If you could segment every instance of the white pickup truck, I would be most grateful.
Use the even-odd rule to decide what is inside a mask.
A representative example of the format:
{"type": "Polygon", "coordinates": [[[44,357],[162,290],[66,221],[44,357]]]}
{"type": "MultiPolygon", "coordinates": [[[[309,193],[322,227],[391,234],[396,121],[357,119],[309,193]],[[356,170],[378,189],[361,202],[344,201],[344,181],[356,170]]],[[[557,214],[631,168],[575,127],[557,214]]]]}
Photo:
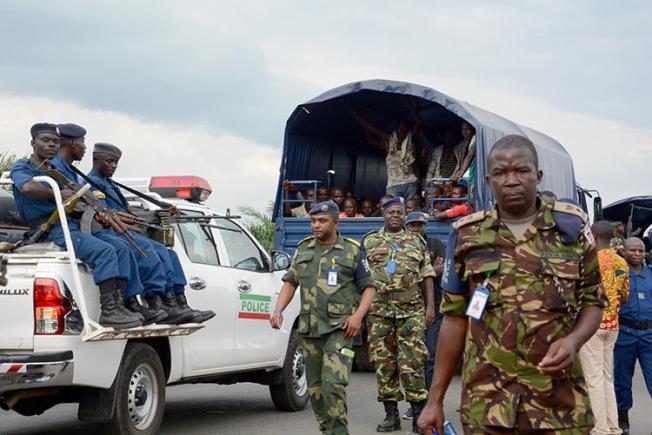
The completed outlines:
{"type": "MultiPolygon", "coordinates": [[[[185,383],[218,383],[253,382],[268,385],[274,405],[281,411],[296,411],[305,408],[308,397],[300,340],[296,332],[299,307],[298,294],[285,311],[285,330],[272,330],[268,320],[281,287],[281,275],[290,262],[285,253],[275,253],[271,258],[238,220],[228,214],[202,222],[192,221],[175,224],[175,248],[189,281],[186,292],[190,306],[215,311],[217,316],[201,325],[155,325],[119,331],[99,326],[99,292],[88,267],[74,256],[72,249],[63,250],[49,243],[39,243],[2,254],[7,261],[7,285],[0,289],[0,407],[26,415],[37,415],[59,403],[79,403],[79,420],[97,422],[103,434],[153,434],[158,430],[163,417],[166,385],[185,383]]],[[[152,177],[147,179],[131,179],[128,184],[151,194],[175,195],[177,199],[166,198],[186,215],[218,215],[200,203],[211,192],[208,183],[199,177],[152,177]]],[[[22,231],[15,222],[0,222],[0,240],[22,237],[22,231]]],[[[11,194],[0,189],[0,216],[14,216],[11,194]]],[[[153,209],[154,205],[132,195],[129,200],[136,208],[153,209]]],[[[63,205],[55,183],[54,188],[60,210],[63,205]]],[[[0,184],[11,184],[5,175],[0,184]]],[[[42,176],[43,183],[53,180],[42,176]]]]}

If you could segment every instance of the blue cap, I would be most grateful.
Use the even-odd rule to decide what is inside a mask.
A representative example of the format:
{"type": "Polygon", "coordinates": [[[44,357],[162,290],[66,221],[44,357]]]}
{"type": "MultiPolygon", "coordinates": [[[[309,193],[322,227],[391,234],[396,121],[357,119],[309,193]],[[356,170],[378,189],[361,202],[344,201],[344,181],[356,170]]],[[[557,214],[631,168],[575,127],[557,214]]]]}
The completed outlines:
{"type": "Polygon", "coordinates": [[[340,212],[338,205],[332,200],[321,202],[317,204],[309,210],[309,215],[328,214],[339,214],[340,212]]]}
{"type": "Polygon", "coordinates": [[[103,154],[115,157],[119,159],[122,153],[120,149],[116,146],[108,143],[96,143],[94,146],[93,154],[103,154]]]}
{"type": "Polygon", "coordinates": [[[67,138],[74,139],[81,138],[85,136],[87,131],[82,127],[78,125],[71,123],[67,123],[65,124],[60,124],[58,125],[60,136],[63,138],[67,138]]]}
{"type": "Polygon", "coordinates": [[[406,225],[413,222],[419,222],[425,224],[427,223],[427,220],[425,214],[419,211],[413,211],[408,214],[406,218],[405,223],[406,225]]]}
{"type": "Polygon", "coordinates": [[[398,196],[391,199],[389,199],[382,204],[382,209],[386,209],[392,206],[397,205],[405,206],[405,201],[403,197],[398,196]]]}
{"type": "Polygon", "coordinates": [[[57,135],[59,135],[58,129],[56,125],[49,123],[38,123],[31,126],[30,132],[33,139],[39,134],[50,133],[57,135]]]}

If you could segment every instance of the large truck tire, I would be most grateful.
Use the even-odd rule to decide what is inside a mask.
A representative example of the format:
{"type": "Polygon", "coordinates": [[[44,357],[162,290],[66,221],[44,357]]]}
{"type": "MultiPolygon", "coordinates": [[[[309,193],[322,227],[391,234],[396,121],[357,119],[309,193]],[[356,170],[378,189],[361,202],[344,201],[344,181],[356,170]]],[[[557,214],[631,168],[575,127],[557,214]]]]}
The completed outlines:
{"type": "Polygon", "coordinates": [[[302,341],[296,330],[292,330],[282,372],[282,383],[270,385],[270,392],[271,398],[276,408],[281,411],[288,412],[293,412],[303,410],[308,402],[309,396],[308,387],[305,369],[302,345],[302,341]]]}
{"type": "Polygon", "coordinates": [[[165,405],[165,374],[159,356],[151,346],[143,343],[130,343],[126,346],[116,381],[116,398],[114,414],[111,420],[100,425],[101,433],[107,435],[152,435],[157,432],[162,422],[165,405]]]}

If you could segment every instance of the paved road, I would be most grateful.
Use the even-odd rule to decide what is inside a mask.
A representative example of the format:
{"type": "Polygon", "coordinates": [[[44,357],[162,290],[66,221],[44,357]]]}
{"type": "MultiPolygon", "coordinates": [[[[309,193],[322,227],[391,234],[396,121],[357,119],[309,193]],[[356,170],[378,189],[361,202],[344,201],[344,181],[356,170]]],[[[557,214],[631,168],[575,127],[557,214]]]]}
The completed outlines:
{"type": "MultiPolygon", "coordinates": [[[[164,435],[183,434],[192,435],[211,434],[264,434],[269,435],[318,434],[310,408],[297,413],[282,413],[275,410],[266,387],[253,384],[240,384],[231,386],[209,385],[186,385],[167,388],[167,402],[165,416],[160,434],[164,435]]],[[[79,423],[76,418],[77,405],[65,404],[56,407],[37,417],[23,417],[13,412],[0,414],[0,433],[23,435],[83,435],[96,433],[95,425],[79,423]]],[[[382,407],[375,400],[375,379],[372,373],[354,373],[349,391],[349,410],[350,430],[353,435],[375,435],[375,426],[382,418],[382,407]]],[[[634,382],[635,387],[634,406],[630,416],[634,435],[649,435],[652,430],[652,402],[645,388],[641,373],[637,372],[634,382]]],[[[459,401],[460,383],[458,378],[453,383],[445,405],[447,416],[459,428],[459,419],[456,410],[459,401]]],[[[410,422],[404,421],[402,433],[409,432],[410,422]]],[[[401,403],[401,411],[405,410],[408,405],[401,403]]]]}

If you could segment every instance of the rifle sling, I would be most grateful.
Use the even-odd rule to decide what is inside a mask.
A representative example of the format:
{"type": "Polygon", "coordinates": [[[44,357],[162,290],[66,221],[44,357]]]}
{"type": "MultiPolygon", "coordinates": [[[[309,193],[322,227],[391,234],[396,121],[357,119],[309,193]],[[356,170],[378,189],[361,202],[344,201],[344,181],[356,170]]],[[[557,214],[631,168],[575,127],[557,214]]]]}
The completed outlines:
{"type": "Polygon", "coordinates": [[[71,169],[85,181],[89,183],[92,187],[101,192],[107,197],[115,203],[120,205],[121,201],[117,200],[114,196],[110,194],[89,177],[72,165],[70,165],[71,169]]]}

